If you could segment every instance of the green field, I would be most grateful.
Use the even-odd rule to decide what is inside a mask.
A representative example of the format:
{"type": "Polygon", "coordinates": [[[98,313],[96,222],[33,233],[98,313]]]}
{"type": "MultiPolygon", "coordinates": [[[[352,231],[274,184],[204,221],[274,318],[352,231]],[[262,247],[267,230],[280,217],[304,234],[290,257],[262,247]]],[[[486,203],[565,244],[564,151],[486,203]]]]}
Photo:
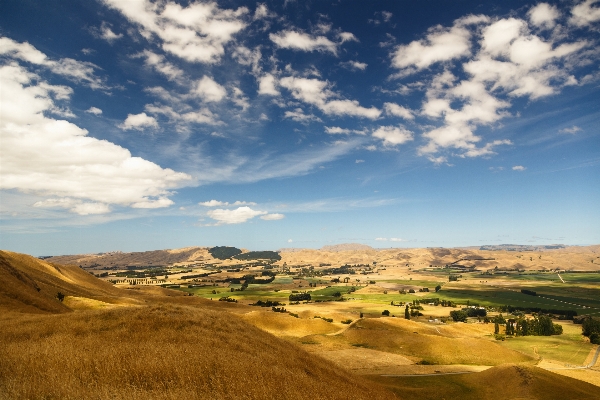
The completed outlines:
{"type": "Polygon", "coordinates": [[[580,325],[575,325],[567,323],[562,325],[564,330],[562,335],[546,337],[544,336],[531,336],[511,338],[499,343],[504,346],[531,356],[535,358],[540,358],[559,361],[570,366],[582,366],[591,349],[590,344],[582,338],[580,325]]]}

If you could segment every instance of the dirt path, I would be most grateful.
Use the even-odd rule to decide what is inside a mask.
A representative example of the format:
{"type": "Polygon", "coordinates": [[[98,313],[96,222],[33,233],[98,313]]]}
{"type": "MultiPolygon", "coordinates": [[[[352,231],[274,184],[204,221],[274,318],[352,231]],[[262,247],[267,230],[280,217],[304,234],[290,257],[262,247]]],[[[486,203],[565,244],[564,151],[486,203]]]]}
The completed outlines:
{"type": "Polygon", "coordinates": [[[600,354],[600,346],[598,346],[592,360],[586,367],[587,368],[592,368],[596,363],[600,354]]]}

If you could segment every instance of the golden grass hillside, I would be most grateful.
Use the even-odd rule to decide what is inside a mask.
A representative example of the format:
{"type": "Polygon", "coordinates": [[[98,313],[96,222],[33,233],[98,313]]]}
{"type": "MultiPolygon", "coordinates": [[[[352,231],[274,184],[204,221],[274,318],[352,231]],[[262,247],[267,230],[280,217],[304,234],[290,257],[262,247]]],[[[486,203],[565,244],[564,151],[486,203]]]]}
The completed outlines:
{"type": "Polygon", "coordinates": [[[0,335],[0,399],[175,399],[347,399],[387,399],[396,397],[378,385],[352,375],[319,358],[250,325],[231,314],[190,307],[169,305],[168,306],[128,307],[54,315],[25,315],[17,319],[2,318],[0,335]]]}
{"type": "Polygon", "coordinates": [[[506,364],[471,374],[413,377],[370,376],[372,380],[386,386],[395,392],[407,398],[429,400],[451,399],[472,400],[555,400],[578,399],[600,399],[600,388],[579,380],[555,374],[537,367],[519,364],[506,364]]]}
{"type": "Polygon", "coordinates": [[[434,364],[457,364],[493,366],[513,362],[534,362],[533,358],[518,352],[506,348],[492,341],[471,337],[447,337],[444,333],[436,331],[434,326],[427,326],[423,324],[398,318],[388,318],[384,319],[368,319],[360,320],[339,336],[344,337],[344,341],[353,345],[401,355],[411,358],[415,361],[424,361],[434,364]]]}
{"type": "Polygon", "coordinates": [[[27,255],[0,250],[0,309],[21,312],[67,312],[71,310],[55,298],[58,292],[68,296],[84,297],[111,303],[136,302],[128,297],[128,293],[96,278],[78,267],[52,264],[27,255]]]}

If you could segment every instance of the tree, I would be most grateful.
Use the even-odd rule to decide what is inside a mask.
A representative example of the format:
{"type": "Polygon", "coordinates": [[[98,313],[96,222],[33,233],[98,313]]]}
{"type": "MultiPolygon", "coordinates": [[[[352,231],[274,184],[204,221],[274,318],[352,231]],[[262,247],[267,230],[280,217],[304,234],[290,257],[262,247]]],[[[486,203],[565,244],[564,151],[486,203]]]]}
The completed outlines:
{"type": "Polygon", "coordinates": [[[494,332],[495,334],[499,334],[499,325],[497,321],[496,321],[494,325],[494,332]]]}
{"type": "Polygon", "coordinates": [[[435,288],[435,292],[437,292],[442,289],[441,285],[438,284],[435,288]]]}
{"type": "Polygon", "coordinates": [[[468,316],[467,313],[461,310],[450,311],[450,315],[455,322],[466,322],[468,316]]]}
{"type": "Polygon", "coordinates": [[[387,310],[384,310],[382,313],[382,315],[387,316],[391,315],[389,314],[391,313],[387,310]]]}
{"type": "Polygon", "coordinates": [[[56,296],[56,297],[60,302],[64,302],[63,301],[65,297],[65,296],[62,292],[58,292],[56,296]]]}
{"type": "Polygon", "coordinates": [[[405,312],[405,319],[410,320],[410,314],[409,307],[410,306],[406,305],[405,312]]]}

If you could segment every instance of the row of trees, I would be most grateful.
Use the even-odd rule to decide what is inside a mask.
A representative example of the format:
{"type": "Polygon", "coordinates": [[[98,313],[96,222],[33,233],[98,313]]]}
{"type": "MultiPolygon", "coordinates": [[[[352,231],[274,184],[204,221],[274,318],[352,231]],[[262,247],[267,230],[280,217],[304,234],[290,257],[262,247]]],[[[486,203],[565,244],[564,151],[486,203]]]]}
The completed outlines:
{"type": "MultiPolygon", "coordinates": [[[[506,335],[521,336],[544,336],[559,335],[563,333],[563,329],[561,325],[553,323],[551,318],[547,315],[540,314],[538,315],[534,315],[533,318],[527,318],[521,317],[517,319],[509,319],[504,322],[506,326],[505,331],[506,335]]],[[[495,324],[495,333],[498,334],[500,321],[504,320],[503,316],[502,319],[496,317],[495,324]]]]}

